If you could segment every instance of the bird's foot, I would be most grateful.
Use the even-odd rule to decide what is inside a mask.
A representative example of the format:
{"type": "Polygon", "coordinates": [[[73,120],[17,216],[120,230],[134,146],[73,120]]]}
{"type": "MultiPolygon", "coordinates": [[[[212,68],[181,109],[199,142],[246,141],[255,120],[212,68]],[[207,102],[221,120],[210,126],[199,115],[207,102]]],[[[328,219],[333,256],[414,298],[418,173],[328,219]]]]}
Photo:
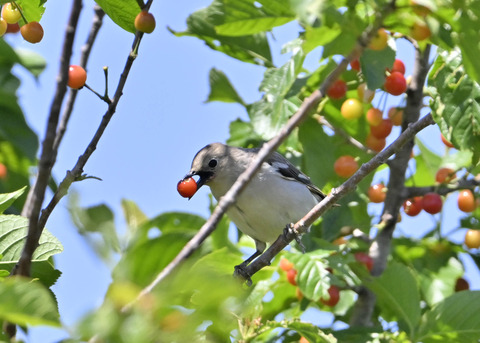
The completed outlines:
{"type": "Polygon", "coordinates": [[[293,223],[289,223],[285,228],[283,232],[284,238],[288,240],[288,238],[286,237],[293,235],[294,238],[297,243],[301,249],[303,254],[304,253],[306,252],[305,246],[302,244],[301,238],[297,231],[296,231],[293,223]]]}
{"type": "Polygon", "coordinates": [[[238,279],[240,279],[245,282],[249,288],[252,284],[251,276],[246,270],[247,264],[244,262],[239,265],[236,265],[234,268],[234,272],[233,276],[238,279]]]}

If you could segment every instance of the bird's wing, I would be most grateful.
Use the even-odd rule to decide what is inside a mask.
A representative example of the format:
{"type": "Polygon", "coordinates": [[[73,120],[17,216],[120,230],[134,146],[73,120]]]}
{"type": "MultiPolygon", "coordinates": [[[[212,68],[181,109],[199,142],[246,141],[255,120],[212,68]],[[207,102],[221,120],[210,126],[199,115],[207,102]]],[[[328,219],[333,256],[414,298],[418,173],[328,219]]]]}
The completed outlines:
{"type": "Polygon", "coordinates": [[[275,152],[265,161],[273,167],[286,179],[300,182],[306,185],[309,190],[319,201],[324,198],[325,198],[325,194],[315,185],[311,181],[309,177],[304,174],[297,168],[287,159],[283,156],[277,152],[275,152]]]}

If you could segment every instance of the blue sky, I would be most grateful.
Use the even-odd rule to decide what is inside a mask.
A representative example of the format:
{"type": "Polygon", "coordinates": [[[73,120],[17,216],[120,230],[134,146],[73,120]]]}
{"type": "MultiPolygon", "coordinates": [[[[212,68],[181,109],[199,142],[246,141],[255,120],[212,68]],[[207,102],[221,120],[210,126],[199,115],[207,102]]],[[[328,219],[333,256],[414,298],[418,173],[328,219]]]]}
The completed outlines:
{"type": "MultiPolygon", "coordinates": [[[[245,118],[244,110],[240,105],[217,103],[204,104],[208,94],[208,72],[213,67],[224,71],[247,103],[259,99],[258,88],[264,71],[261,67],[238,62],[222,54],[211,50],[196,38],[177,38],[168,32],[167,26],[180,31],[185,29],[185,20],[189,14],[209,4],[209,0],[184,1],[154,1],[151,11],[156,16],[157,28],[151,35],[145,35],[115,115],[85,169],[87,174],[99,177],[104,181],[88,180],[75,184],[73,189],[80,194],[81,205],[88,206],[105,203],[115,211],[118,230],[121,234],[125,230],[120,204],[122,198],[133,200],[150,217],[166,211],[181,210],[207,216],[207,188],[203,189],[189,202],[176,193],[176,183],[188,170],[193,156],[206,143],[227,140],[229,122],[239,117],[245,118]]],[[[68,202],[65,198],[58,206],[47,224],[48,229],[64,244],[65,251],[56,258],[57,266],[63,273],[54,289],[59,302],[61,317],[66,327],[71,327],[87,312],[101,304],[110,280],[110,268],[96,258],[88,244],[77,233],[70,220],[67,209],[68,202]]],[[[19,67],[14,71],[22,80],[19,97],[29,124],[43,138],[46,120],[53,95],[63,37],[71,3],[67,1],[46,2],[46,12],[41,22],[46,32],[43,41],[35,46],[24,42],[19,34],[7,38],[14,46],[31,49],[44,56],[49,64],[37,82],[19,67]]],[[[71,169],[93,135],[106,109],[106,105],[84,88],[78,96],[76,106],[53,172],[57,180],[63,178],[67,169],[71,169]]],[[[133,35],[122,31],[106,16],[89,62],[87,83],[102,94],[104,85],[103,66],[109,66],[109,87],[112,95],[132,44],[133,35]]],[[[79,31],[76,39],[72,65],[79,62],[81,48],[91,25],[93,1],[85,1],[79,31]]],[[[280,66],[287,57],[279,55],[281,44],[297,37],[298,29],[294,24],[274,30],[276,40],[272,40],[275,63],[280,66]]],[[[54,342],[66,336],[65,332],[46,328],[32,328],[27,343],[54,342]]],[[[443,217],[446,228],[452,228],[458,223],[455,199],[449,199],[445,205],[449,214],[443,217]]],[[[411,73],[413,58],[412,51],[405,46],[399,46],[398,55],[407,65],[407,75],[411,73]]],[[[439,148],[438,129],[430,128],[421,135],[428,145],[439,148]]],[[[431,216],[422,214],[415,226],[428,228],[434,224],[431,216]]],[[[414,222],[405,216],[399,228],[405,233],[414,222]]],[[[472,288],[478,289],[479,274],[468,274],[472,288]]],[[[401,97],[389,97],[389,101],[395,106],[401,97]]],[[[308,62],[314,69],[316,56],[312,56],[308,62]]],[[[463,237],[456,235],[455,239],[460,242],[463,237]]],[[[381,208],[372,206],[372,212],[381,208]]]]}

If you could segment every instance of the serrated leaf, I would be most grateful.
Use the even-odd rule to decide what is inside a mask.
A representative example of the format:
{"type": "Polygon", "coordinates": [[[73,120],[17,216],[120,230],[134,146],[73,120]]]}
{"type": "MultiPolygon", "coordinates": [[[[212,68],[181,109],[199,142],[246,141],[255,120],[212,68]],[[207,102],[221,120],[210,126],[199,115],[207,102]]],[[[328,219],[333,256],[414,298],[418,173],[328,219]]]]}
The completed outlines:
{"type": "MultiPolygon", "coordinates": [[[[0,261],[0,266],[3,264],[8,264],[19,260],[28,231],[28,219],[24,217],[13,215],[0,215],[0,254],[4,256],[0,261]]],[[[47,261],[50,257],[63,251],[61,243],[50,233],[45,228],[39,240],[39,244],[32,257],[32,262],[43,261],[47,261]]]]}
{"type": "Polygon", "coordinates": [[[23,194],[27,187],[26,186],[16,191],[5,194],[0,194],[0,214],[1,214],[9,207],[10,207],[13,202],[19,197],[23,194]]]}
{"type": "Polygon", "coordinates": [[[290,8],[290,2],[287,0],[261,0],[257,1],[249,0],[221,0],[223,12],[221,17],[217,19],[222,23],[215,26],[215,29],[218,34],[228,36],[244,36],[271,30],[274,27],[283,25],[295,19],[295,15],[290,8]]]}
{"type": "Polygon", "coordinates": [[[410,337],[413,337],[420,318],[420,296],[416,280],[411,271],[403,265],[395,262],[391,262],[382,275],[377,278],[367,278],[364,284],[376,294],[378,304],[381,308],[383,318],[388,321],[394,320],[398,321],[401,328],[409,333],[410,337]]]}
{"type": "Polygon", "coordinates": [[[207,102],[215,101],[230,102],[236,102],[244,106],[246,106],[242,98],[238,94],[233,86],[230,82],[226,75],[221,71],[217,69],[212,68],[209,73],[210,92],[206,101],[207,102]]]}
{"type": "Polygon", "coordinates": [[[221,24],[224,13],[223,5],[220,0],[214,0],[209,7],[196,11],[187,18],[187,30],[183,32],[178,32],[168,29],[177,36],[191,36],[196,37],[204,41],[211,49],[219,51],[239,60],[245,62],[263,65],[269,67],[273,65],[269,44],[265,33],[260,33],[236,37],[225,36],[218,34],[215,30],[215,26],[221,24]]]}
{"type": "Polygon", "coordinates": [[[465,68],[468,74],[478,83],[480,83],[480,60],[478,57],[480,54],[480,48],[478,44],[472,44],[478,36],[478,29],[480,26],[480,1],[476,0],[464,5],[469,7],[461,10],[459,16],[455,16],[454,20],[458,26],[455,33],[454,38],[458,44],[462,52],[465,68]]]}
{"type": "Polygon", "coordinates": [[[141,10],[137,1],[135,0],[94,0],[112,20],[119,26],[123,29],[134,34],[136,31],[134,24],[135,18],[140,11],[141,10]]]}
{"type": "Polygon", "coordinates": [[[244,147],[258,147],[261,141],[261,137],[255,133],[253,128],[252,123],[243,121],[240,118],[230,122],[229,130],[230,128],[230,136],[227,141],[227,144],[235,146],[244,147]]]}
{"type": "Polygon", "coordinates": [[[480,336],[480,306],[477,305],[480,303],[480,291],[462,291],[454,294],[436,305],[432,310],[428,311],[423,315],[416,339],[415,341],[427,343],[444,342],[455,343],[472,342],[476,342],[480,336]]]}
{"type": "Polygon", "coordinates": [[[295,331],[301,336],[307,338],[310,343],[336,343],[337,341],[333,334],[327,334],[320,330],[318,327],[311,323],[302,322],[297,320],[292,320],[288,321],[286,320],[281,322],[269,322],[268,326],[275,328],[275,327],[279,327],[295,331]]]}
{"type": "Polygon", "coordinates": [[[49,291],[42,285],[38,282],[26,280],[21,278],[9,278],[0,283],[0,297],[2,300],[0,303],[0,318],[4,320],[21,326],[34,325],[44,325],[60,327],[59,314],[57,310],[56,304],[49,291]]]}
{"type": "Polygon", "coordinates": [[[432,69],[429,74],[428,83],[432,96],[431,104],[433,118],[438,125],[446,139],[450,141],[458,148],[472,151],[473,152],[479,151],[480,147],[480,85],[471,78],[465,71],[461,55],[457,49],[451,52],[440,51],[432,69]]]}

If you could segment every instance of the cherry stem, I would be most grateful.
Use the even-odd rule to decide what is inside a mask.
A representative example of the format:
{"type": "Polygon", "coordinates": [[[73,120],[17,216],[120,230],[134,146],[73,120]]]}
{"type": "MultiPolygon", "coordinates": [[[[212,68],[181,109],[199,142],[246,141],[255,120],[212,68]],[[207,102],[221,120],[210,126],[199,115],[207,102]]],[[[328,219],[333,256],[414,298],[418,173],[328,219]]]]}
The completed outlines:
{"type": "Polygon", "coordinates": [[[105,87],[104,98],[109,99],[108,92],[108,67],[106,66],[103,67],[105,79],[105,87]]]}
{"type": "Polygon", "coordinates": [[[90,87],[90,86],[87,85],[89,84],[85,84],[84,86],[96,95],[102,100],[106,102],[106,103],[110,105],[112,103],[111,99],[108,98],[108,96],[103,96],[101,95],[90,87]]]}
{"type": "Polygon", "coordinates": [[[28,22],[26,18],[23,13],[23,12],[20,7],[15,1],[12,1],[13,4],[17,9],[20,13],[22,18],[25,22],[25,24],[28,24],[28,22]]]}

